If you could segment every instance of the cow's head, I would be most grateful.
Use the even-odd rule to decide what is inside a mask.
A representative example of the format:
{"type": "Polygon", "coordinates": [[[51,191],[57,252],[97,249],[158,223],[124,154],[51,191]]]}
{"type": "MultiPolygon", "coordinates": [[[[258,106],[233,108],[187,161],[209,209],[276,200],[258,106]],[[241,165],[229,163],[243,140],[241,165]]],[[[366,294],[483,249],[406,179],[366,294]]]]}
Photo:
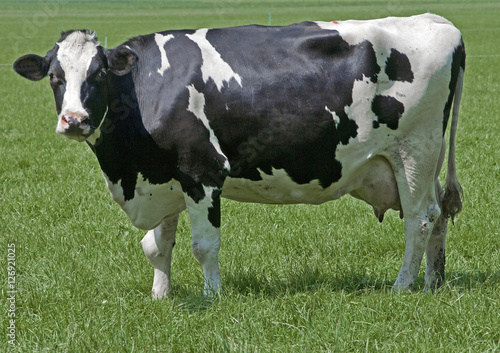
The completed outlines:
{"type": "Polygon", "coordinates": [[[94,33],[87,30],[63,32],[60,39],[50,51],[43,57],[31,54],[20,57],[14,64],[14,70],[23,77],[36,81],[48,76],[54,94],[58,118],[56,132],[78,141],[84,141],[94,134],[94,139],[100,135],[100,128],[109,105],[108,92],[111,81],[109,75],[124,75],[128,73],[139,58],[134,50],[126,46],[120,46],[116,49],[106,50],[99,43],[94,33]]]}

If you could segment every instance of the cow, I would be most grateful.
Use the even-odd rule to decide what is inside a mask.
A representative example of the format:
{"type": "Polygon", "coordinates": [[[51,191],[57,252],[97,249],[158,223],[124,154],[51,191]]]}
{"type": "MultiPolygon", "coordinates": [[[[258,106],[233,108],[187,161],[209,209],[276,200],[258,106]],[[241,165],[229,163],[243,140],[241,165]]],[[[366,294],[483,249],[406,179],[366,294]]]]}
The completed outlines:
{"type": "Polygon", "coordinates": [[[455,140],[465,66],[465,49],[460,31],[444,18],[430,13],[404,18],[389,18],[363,21],[308,22],[272,27],[253,25],[218,29],[174,30],[135,37],[112,49],[105,49],[90,30],[65,31],[46,56],[26,55],[14,61],[14,70],[25,78],[36,81],[48,76],[54,94],[57,117],[56,132],[76,141],[85,141],[96,155],[113,200],[119,204],[134,226],[147,231],[141,242],[145,255],[154,267],[153,299],[165,297],[171,290],[171,258],[179,214],[187,208],[192,228],[192,251],[204,270],[204,294],[209,295],[222,292],[218,256],[220,247],[221,197],[244,202],[272,204],[320,204],[349,194],[370,204],[380,222],[389,208],[398,211],[403,219],[406,244],[402,266],[393,287],[396,292],[411,290],[426,252],[425,290],[432,290],[444,283],[445,243],[448,220],[462,210],[462,189],[458,181],[455,160],[455,140]],[[446,154],[445,132],[451,115],[446,183],[443,188],[437,179],[446,154]]]}

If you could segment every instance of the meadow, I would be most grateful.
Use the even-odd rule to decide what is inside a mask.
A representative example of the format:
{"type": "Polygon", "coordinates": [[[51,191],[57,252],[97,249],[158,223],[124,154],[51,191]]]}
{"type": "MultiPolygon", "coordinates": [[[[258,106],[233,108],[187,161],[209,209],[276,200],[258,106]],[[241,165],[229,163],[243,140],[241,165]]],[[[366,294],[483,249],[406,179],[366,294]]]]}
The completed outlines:
{"type": "Polygon", "coordinates": [[[500,351],[500,189],[500,92],[500,4],[497,0],[305,1],[230,0],[166,1],[0,1],[0,259],[0,352],[496,352],[500,351]],[[101,42],[111,48],[136,35],[169,29],[219,27],[249,24],[281,25],[308,20],[340,20],[412,15],[429,11],[447,17],[462,31],[468,56],[457,140],[458,175],[465,193],[463,211],[448,229],[445,285],[434,293],[422,293],[425,259],[414,292],[402,294],[390,292],[401,265],[404,251],[403,223],[396,212],[389,212],[381,225],[368,205],[349,197],[319,206],[271,206],[223,201],[221,267],[225,295],[216,299],[203,298],[203,272],[191,252],[191,231],[187,214],[181,216],[173,258],[173,293],[167,300],[150,300],[153,271],[139,243],[145,233],[135,228],[110,197],[95,157],[87,146],[55,135],[56,112],[48,80],[32,83],[15,74],[11,65],[19,56],[29,53],[43,54],[52,47],[62,30],[88,28],[96,31],[101,42]]]}

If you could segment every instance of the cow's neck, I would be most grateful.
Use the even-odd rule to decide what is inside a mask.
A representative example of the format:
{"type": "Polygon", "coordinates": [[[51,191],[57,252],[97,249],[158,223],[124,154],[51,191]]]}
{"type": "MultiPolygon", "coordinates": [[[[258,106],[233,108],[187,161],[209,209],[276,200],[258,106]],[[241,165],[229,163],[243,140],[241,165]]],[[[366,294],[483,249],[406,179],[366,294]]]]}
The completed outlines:
{"type": "Polygon", "coordinates": [[[116,77],[114,84],[110,87],[108,101],[108,110],[101,128],[101,135],[94,146],[91,146],[98,159],[102,170],[113,184],[121,183],[125,191],[133,192],[138,176],[143,178],[154,184],[161,184],[170,181],[174,176],[176,161],[175,153],[161,149],[157,146],[144,126],[131,74],[121,77],[116,77]]]}

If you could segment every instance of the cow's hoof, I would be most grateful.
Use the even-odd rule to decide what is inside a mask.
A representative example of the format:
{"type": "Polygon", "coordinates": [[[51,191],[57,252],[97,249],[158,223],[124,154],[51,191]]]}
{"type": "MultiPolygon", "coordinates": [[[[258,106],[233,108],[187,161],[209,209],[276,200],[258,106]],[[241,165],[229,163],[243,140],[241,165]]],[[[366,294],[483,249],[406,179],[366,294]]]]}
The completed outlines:
{"type": "Polygon", "coordinates": [[[165,299],[169,296],[170,291],[169,290],[159,291],[152,290],[151,294],[151,298],[154,300],[165,299]]]}
{"type": "Polygon", "coordinates": [[[413,289],[413,284],[401,284],[397,282],[393,285],[392,290],[392,292],[395,293],[402,293],[411,292],[413,289]]]}

